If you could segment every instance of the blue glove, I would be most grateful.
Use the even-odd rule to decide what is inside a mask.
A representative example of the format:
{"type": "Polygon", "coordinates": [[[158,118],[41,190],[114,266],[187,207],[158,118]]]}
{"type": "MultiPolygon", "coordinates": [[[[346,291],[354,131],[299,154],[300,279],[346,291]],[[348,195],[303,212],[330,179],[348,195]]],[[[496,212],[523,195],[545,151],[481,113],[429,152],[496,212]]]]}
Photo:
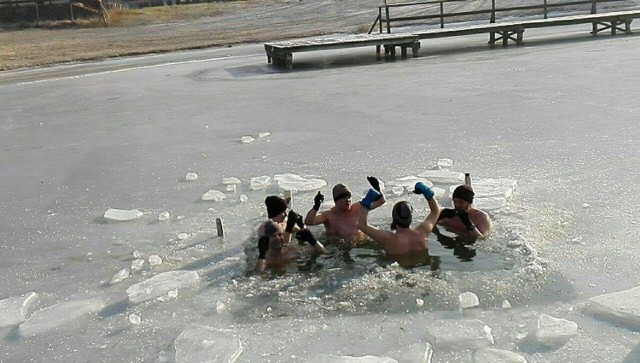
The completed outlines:
{"type": "Polygon", "coordinates": [[[359,203],[369,210],[372,208],[372,203],[377,200],[381,197],[381,195],[378,191],[374,190],[376,189],[370,188],[365,198],[359,203]]]}
{"type": "Polygon", "coordinates": [[[417,182],[414,188],[414,193],[417,194],[422,194],[427,200],[431,200],[433,198],[434,194],[433,190],[427,186],[424,182],[417,182]]]}

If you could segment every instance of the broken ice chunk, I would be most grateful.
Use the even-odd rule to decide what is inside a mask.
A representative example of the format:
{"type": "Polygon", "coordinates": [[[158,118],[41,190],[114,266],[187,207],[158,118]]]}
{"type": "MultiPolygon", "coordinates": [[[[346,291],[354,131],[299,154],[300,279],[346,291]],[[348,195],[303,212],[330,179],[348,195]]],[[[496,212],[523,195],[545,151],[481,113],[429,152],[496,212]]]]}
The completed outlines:
{"type": "Polygon", "coordinates": [[[128,317],[130,323],[134,325],[140,325],[141,323],[141,317],[137,315],[132,313],[128,317]]]}
{"type": "Polygon", "coordinates": [[[250,189],[253,190],[259,190],[267,188],[271,183],[271,177],[267,176],[260,176],[256,177],[252,177],[250,181],[250,189]]]}
{"type": "Polygon", "coordinates": [[[517,353],[506,350],[497,349],[493,348],[484,348],[474,351],[472,357],[473,363],[527,363],[526,359],[517,353]]]}
{"type": "Polygon", "coordinates": [[[198,179],[199,177],[199,175],[195,172],[188,172],[187,174],[186,172],[185,179],[187,181],[193,181],[198,179]]]}
{"type": "Polygon", "coordinates": [[[395,186],[391,188],[392,195],[393,194],[397,196],[400,196],[404,194],[404,192],[405,188],[401,186],[395,186]]]}
{"type": "MultiPolygon", "coordinates": [[[[506,199],[510,199],[513,193],[517,188],[517,181],[510,179],[495,179],[490,178],[486,179],[475,179],[473,183],[473,188],[476,198],[497,197],[501,197],[506,199]]],[[[451,193],[452,193],[454,189],[452,186],[451,193]]]]}
{"type": "Polygon", "coordinates": [[[223,177],[222,184],[228,185],[231,184],[241,184],[241,180],[235,177],[225,177],[224,179],[223,177]]]}
{"type": "Polygon", "coordinates": [[[22,337],[30,337],[51,329],[65,325],[84,315],[97,312],[103,309],[104,303],[99,299],[93,298],[91,299],[68,301],[56,304],[35,312],[32,316],[19,326],[19,332],[22,337]]]}
{"type": "Polygon", "coordinates": [[[145,262],[145,260],[143,259],[136,259],[132,261],[131,266],[131,270],[136,271],[138,271],[142,269],[145,262]]]}
{"type": "Polygon", "coordinates": [[[244,194],[241,194],[240,197],[240,202],[242,202],[243,203],[248,201],[248,196],[244,194]]]}
{"type": "Polygon", "coordinates": [[[505,299],[506,300],[503,300],[502,304],[502,308],[505,309],[511,309],[512,307],[509,301],[505,299]]]}
{"type": "Polygon", "coordinates": [[[434,183],[449,184],[458,184],[464,182],[464,174],[460,172],[455,172],[444,170],[428,170],[416,175],[419,177],[428,179],[434,183]]]}
{"type": "Polygon", "coordinates": [[[267,131],[263,132],[261,132],[258,134],[258,138],[263,138],[271,135],[271,132],[267,131]]]}
{"type": "Polygon", "coordinates": [[[481,197],[477,198],[474,198],[474,207],[483,210],[494,210],[498,209],[503,208],[507,205],[507,200],[503,197],[481,197]]]}
{"type": "Polygon", "coordinates": [[[170,212],[166,211],[165,211],[161,213],[160,213],[158,217],[158,221],[166,221],[170,220],[171,216],[170,212]]]}
{"type": "Polygon", "coordinates": [[[241,340],[231,333],[206,326],[195,325],[191,325],[181,332],[174,342],[176,363],[201,362],[235,362],[242,353],[243,349],[241,340]]]}
{"type": "Polygon", "coordinates": [[[250,136],[246,135],[248,136],[242,136],[240,140],[243,144],[251,143],[256,140],[255,139],[254,137],[250,136]]]}
{"type": "Polygon", "coordinates": [[[445,169],[447,169],[453,166],[453,160],[448,158],[442,158],[437,161],[437,167],[442,170],[445,169]]]}
{"type": "Polygon", "coordinates": [[[311,357],[304,362],[309,363],[399,363],[396,360],[389,357],[383,356],[363,355],[365,356],[340,356],[322,353],[311,357]]]}
{"type": "Polygon", "coordinates": [[[311,178],[306,178],[296,174],[288,173],[283,174],[276,174],[273,179],[277,181],[279,187],[284,190],[304,192],[307,191],[311,191],[319,189],[327,184],[326,180],[311,178]]]}
{"type": "Polygon", "coordinates": [[[494,339],[491,333],[491,329],[481,321],[476,319],[462,320],[447,319],[445,320],[437,320],[427,327],[427,340],[437,349],[469,349],[489,347],[494,344],[494,339]]]}
{"type": "Polygon", "coordinates": [[[189,238],[190,236],[190,234],[185,232],[181,232],[177,234],[177,238],[180,240],[185,240],[189,238]]]}
{"type": "Polygon", "coordinates": [[[196,284],[199,280],[199,274],[195,271],[191,271],[177,270],[175,271],[163,272],[149,279],[131,286],[126,291],[131,303],[136,304],[154,299],[166,295],[170,291],[189,287],[196,284]]]}
{"type": "Polygon", "coordinates": [[[124,268],[119,271],[115,274],[113,276],[110,282],[110,284],[115,284],[120,282],[130,277],[130,271],[128,268],[124,268]]]}
{"type": "Polygon", "coordinates": [[[425,183],[428,187],[432,187],[433,183],[427,179],[411,175],[403,177],[394,179],[388,182],[389,185],[394,186],[406,187],[410,190],[413,190],[417,182],[421,182],[425,183]]]}
{"type": "Polygon", "coordinates": [[[109,208],[104,214],[104,218],[108,220],[115,221],[128,221],[137,219],[143,216],[143,212],[136,209],[131,210],[127,210],[115,209],[109,208]]]}
{"type": "Polygon", "coordinates": [[[225,194],[217,190],[209,190],[202,196],[202,200],[205,201],[214,201],[218,202],[223,200],[227,197],[226,196],[225,194]]]}
{"type": "Polygon", "coordinates": [[[460,306],[462,309],[466,309],[475,307],[479,306],[479,299],[475,293],[471,292],[464,292],[459,295],[460,306]]]}
{"type": "Polygon", "coordinates": [[[22,296],[11,297],[6,299],[0,300],[0,328],[2,328],[17,325],[25,321],[31,314],[39,302],[39,295],[34,292],[30,292],[22,296]]]}
{"type": "Polygon", "coordinates": [[[602,295],[596,296],[589,299],[589,303],[585,308],[586,311],[594,315],[598,318],[635,329],[640,329],[640,286],[629,289],[602,295]]]}
{"type": "Polygon", "coordinates": [[[227,185],[226,186],[226,191],[229,192],[235,193],[236,191],[236,184],[229,184],[227,185]]]}
{"type": "Polygon", "coordinates": [[[540,314],[535,327],[527,336],[528,340],[548,348],[558,348],[564,345],[573,337],[577,335],[578,331],[578,325],[574,322],[567,320],[553,317],[546,314],[540,314]]]}
{"type": "Polygon", "coordinates": [[[156,255],[150,255],[148,259],[149,262],[151,266],[156,266],[162,264],[162,259],[160,256],[156,255]]]}

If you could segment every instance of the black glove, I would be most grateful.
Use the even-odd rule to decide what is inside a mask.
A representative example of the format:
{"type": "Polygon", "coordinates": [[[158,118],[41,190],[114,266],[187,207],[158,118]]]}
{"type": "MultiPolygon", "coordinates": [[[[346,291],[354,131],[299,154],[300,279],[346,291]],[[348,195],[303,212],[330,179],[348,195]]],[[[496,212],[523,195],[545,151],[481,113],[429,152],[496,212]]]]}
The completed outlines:
{"type": "Polygon", "coordinates": [[[305,228],[304,227],[303,217],[299,214],[292,210],[288,212],[287,221],[285,232],[292,233],[294,225],[298,224],[297,225],[301,228],[305,228]]]}
{"type": "Polygon", "coordinates": [[[438,220],[439,221],[443,219],[448,219],[453,218],[457,216],[457,214],[456,210],[450,208],[446,208],[441,210],[439,215],[438,220]]]}
{"type": "Polygon", "coordinates": [[[324,196],[319,190],[317,194],[314,198],[314,202],[313,209],[317,211],[318,211],[320,207],[324,200],[324,196]]]}
{"type": "Polygon", "coordinates": [[[258,246],[259,254],[258,258],[260,259],[264,259],[266,258],[266,254],[268,250],[269,238],[268,236],[262,236],[258,241],[258,246]]]}
{"type": "Polygon", "coordinates": [[[371,176],[367,176],[367,179],[373,189],[380,193],[380,195],[373,201],[376,201],[383,197],[381,192],[379,180],[375,177],[371,176]]]}
{"type": "Polygon", "coordinates": [[[307,242],[312,246],[314,246],[317,242],[316,238],[313,235],[309,229],[305,229],[298,231],[295,236],[299,241],[303,241],[307,242]]]}
{"type": "Polygon", "coordinates": [[[470,221],[469,215],[467,211],[461,210],[457,209],[459,210],[456,210],[458,216],[468,231],[472,231],[476,228],[474,224],[470,221]]]}

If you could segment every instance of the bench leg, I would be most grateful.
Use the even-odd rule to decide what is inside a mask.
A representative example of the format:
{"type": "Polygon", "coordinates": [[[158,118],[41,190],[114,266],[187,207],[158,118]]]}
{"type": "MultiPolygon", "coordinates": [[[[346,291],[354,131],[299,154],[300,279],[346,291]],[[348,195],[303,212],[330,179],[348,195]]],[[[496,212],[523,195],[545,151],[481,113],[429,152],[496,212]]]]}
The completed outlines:
{"type": "Polygon", "coordinates": [[[380,45],[376,45],[376,54],[380,54],[381,52],[381,47],[380,45]]]}
{"type": "Polygon", "coordinates": [[[625,34],[629,34],[633,33],[631,31],[631,24],[632,20],[629,20],[625,21],[625,34]]]}
{"type": "Polygon", "coordinates": [[[284,61],[285,63],[286,69],[291,70],[292,68],[292,62],[293,60],[292,53],[287,53],[286,52],[284,61]]]}
{"type": "Polygon", "coordinates": [[[401,56],[402,58],[406,58],[407,56],[407,45],[402,45],[400,46],[401,48],[401,56]]]}
{"type": "Polygon", "coordinates": [[[502,34],[502,46],[504,47],[508,46],[508,42],[509,38],[508,31],[504,31],[502,34]]]}
{"type": "Polygon", "coordinates": [[[496,41],[495,32],[490,32],[489,35],[489,44],[494,45],[496,41]]]}
{"type": "Polygon", "coordinates": [[[523,38],[524,29],[518,29],[516,37],[517,37],[516,44],[519,46],[524,45],[523,38]]]}
{"type": "Polygon", "coordinates": [[[418,40],[417,42],[413,43],[412,48],[412,53],[413,57],[417,57],[418,56],[418,52],[421,46],[421,44],[418,40]]]}
{"type": "Polygon", "coordinates": [[[618,22],[616,21],[611,21],[611,35],[616,35],[616,33],[618,22]]]}

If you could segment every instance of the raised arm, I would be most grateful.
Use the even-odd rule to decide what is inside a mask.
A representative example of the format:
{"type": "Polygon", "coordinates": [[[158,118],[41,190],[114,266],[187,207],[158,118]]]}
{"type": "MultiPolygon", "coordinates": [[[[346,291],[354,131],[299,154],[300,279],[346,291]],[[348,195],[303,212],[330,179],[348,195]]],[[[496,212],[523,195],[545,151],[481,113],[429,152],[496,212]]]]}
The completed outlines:
{"type": "Polygon", "coordinates": [[[391,234],[386,231],[382,231],[368,223],[368,214],[372,207],[374,205],[378,204],[378,206],[384,203],[384,197],[380,198],[380,193],[373,189],[370,189],[366,196],[360,203],[362,207],[360,208],[359,213],[358,226],[360,230],[375,241],[384,245],[389,244],[391,234]]]}
{"type": "Polygon", "coordinates": [[[307,225],[316,225],[321,224],[326,222],[326,217],[322,213],[318,213],[319,209],[321,205],[324,200],[324,196],[319,190],[317,194],[314,198],[314,204],[312,208],[308,212],[305,217],[304,222],[307,225]]]}
{"type": "Polygon", "coordinates": [[[427,237],[430,234],[437,222],[440,213],[440,209],[439,205],[437,201],[434,197],[434,193],[432,189],[427,186],[423,182],[419,182],[415,184],[414,193],[423,195],[427,201],[430,209],[430,212],[422,223],[415,228],[424,232],[427,237]]]}

